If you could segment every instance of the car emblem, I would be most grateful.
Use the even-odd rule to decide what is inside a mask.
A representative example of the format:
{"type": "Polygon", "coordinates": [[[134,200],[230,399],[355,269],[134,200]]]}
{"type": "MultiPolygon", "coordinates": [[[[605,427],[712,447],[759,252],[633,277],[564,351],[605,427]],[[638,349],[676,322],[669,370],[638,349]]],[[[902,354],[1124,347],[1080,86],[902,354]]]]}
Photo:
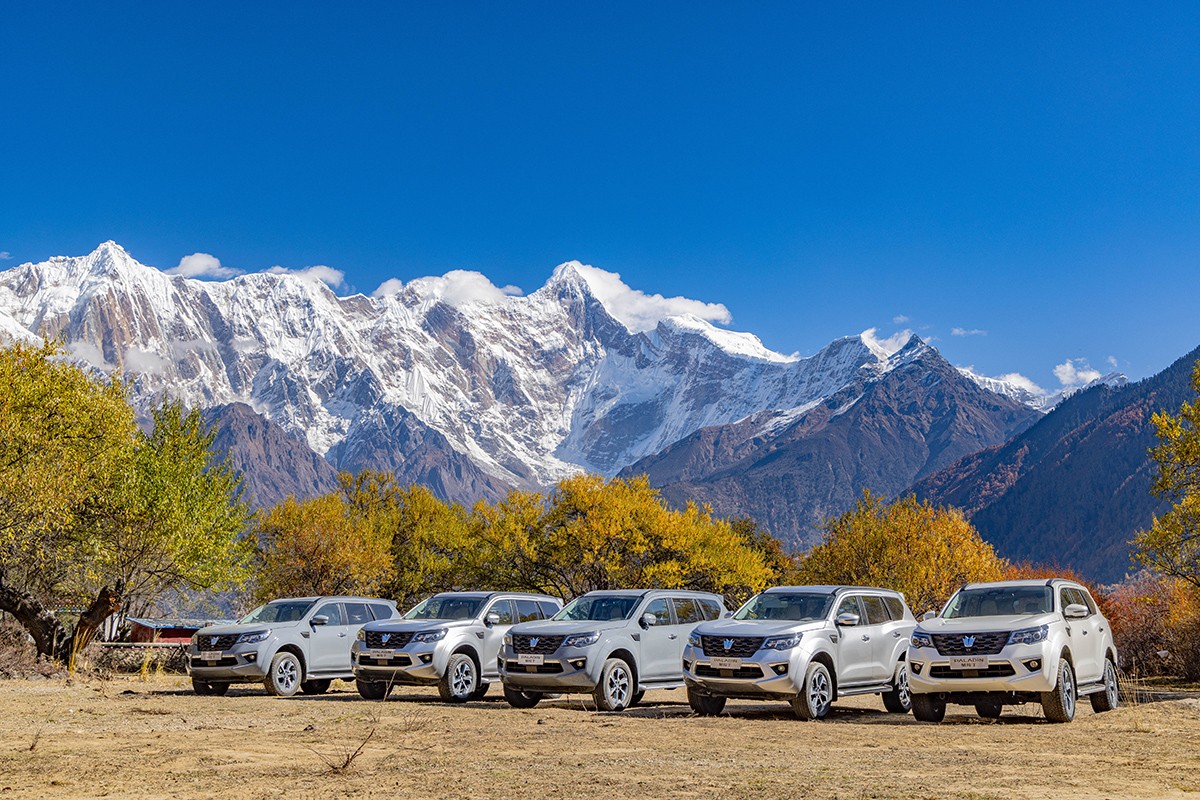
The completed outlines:
{"type": "Polygon", "coordinates": [[[529,646],[532,648],[536,648],[540,639],[539,637],[533,637],[529,639],[529,646]]]}
{"type": "Polygon", "coordinates": [[[964,636],[962,639],[963,646],[966,648],[970,648],[974,646],[976,640],[976,636],[964,636]]]}
{"type": "Polygon", "coordinates": [[[723,644],[724,650],[728,651],[733,647],[734,641],[733,639],[724,639],[723,644]]]}
{"type": "Polygon", "coordinates": [[[384,633],[381,637],[381,641],[384,645],[385,644],[390,640],[390,633],[384,633]]]}
{"type": "Polygon", "coordinates": [[[211,638],[210,636],[210,641],[211,645],[215,646],[218,642],[220,637],[216,636],[212,636],[211,638]]]}

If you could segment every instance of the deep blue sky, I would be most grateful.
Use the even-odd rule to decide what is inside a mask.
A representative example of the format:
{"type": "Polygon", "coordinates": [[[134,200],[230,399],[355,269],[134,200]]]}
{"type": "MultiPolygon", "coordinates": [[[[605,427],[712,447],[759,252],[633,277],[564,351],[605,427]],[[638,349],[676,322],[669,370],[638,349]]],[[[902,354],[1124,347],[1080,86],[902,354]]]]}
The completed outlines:
{"type": "Polygon", "coordinates": [[[406,279],[462,267],[532,291],[560,261],[575,258],[615,272],[638,289],[726,304],[738,329],[751,330],[776,350],[809,354],[834,337],[877,326],[883,336],[905,326],[931,337],[952,361],[992,374],[1018,370],[1047,388],[1058,385],[1051,367],[1073,357],[1105,371],[1110,355],[1134,378],[1156,371],[1200,342],[1200,4],[820,4],[573,3],[57,4],[6,4],[0,14],[0,250],[12,255],[0,268],[57,254],[82,254],[111,237],[144,262],[168,268],[198,250],[245,270],[325,264],[345,271],[349,284],[368,293],[387,277],[406,279]],[[953,337],[953,327],[988,333],[953,337]]]}

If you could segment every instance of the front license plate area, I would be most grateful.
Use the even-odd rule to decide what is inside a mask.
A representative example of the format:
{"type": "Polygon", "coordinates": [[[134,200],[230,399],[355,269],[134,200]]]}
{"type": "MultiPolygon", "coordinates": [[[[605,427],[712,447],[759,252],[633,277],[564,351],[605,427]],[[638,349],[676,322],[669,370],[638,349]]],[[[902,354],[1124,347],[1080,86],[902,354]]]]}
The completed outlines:
{"type": "Polygon", "coordinates": [[[219,661],[222,657],[222,651],[203,651],[200,655],[200,659],[207,661],[219,661]]]}
{"type": "Polygon", "coordinates": [[[730,657],[714,657],[711,661],[712,668],[719,669],[735,670],[742,668],[742,659],[730,657]]]}
{"type": "Polygon", "coordinates": [[[951,669],[958,670],[986,670],[988,667],[988,656],[968,656],[966,657],[954,657],[950,658],[949,665],[951,669]]]}
{"type": "Polygon", "coordinates": [[[518,654],[517,659],[519,665],[528,666],[539,666],[544,664],[544,656],[539,654],[518,654]]]}
{"type": "Polygon", "coordinates": [[[366,656],[369,658],[377,660],[390,660],[394,654],[394,650],[380,649],[372,649],[367,651],[366,656]]]}

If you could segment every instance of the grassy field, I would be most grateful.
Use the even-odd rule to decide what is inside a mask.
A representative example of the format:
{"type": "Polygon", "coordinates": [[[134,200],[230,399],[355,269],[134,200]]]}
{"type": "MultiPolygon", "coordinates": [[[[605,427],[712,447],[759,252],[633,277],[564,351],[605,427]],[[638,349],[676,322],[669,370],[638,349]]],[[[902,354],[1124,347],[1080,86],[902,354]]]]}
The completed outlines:
{"type": "Polygon", "coordinates": [[[877,697],[844,700],[825,723],[801,723],[785,705],[730,702],[727,715],[713,719],[692,716],[681,691],[650,693],[644,705],[622,714],[596,714],[583,698],[555,700],[529,710],[510,709],[496,690],[486,699],[461,706],[442,705],[433,691],[405,689],[381,704],[361,700],[350,686],[336,682],[329,695],[276,700],[256,688],[234,688],[226,698],[196,697],[183,678],[2,681],[0,691],[0,797],[412,798],[417,797],[523,798],[790,797],[825,798],[1036,798],[1200,797],[1200,696],[1137,705],[1096,716],[1085,701],[1074,724],[1053,726],[1041,720],[1038,705],[1008,710],[1000,721],[983,721],[955,706],[941,726],[883,713],[877,697]]]}

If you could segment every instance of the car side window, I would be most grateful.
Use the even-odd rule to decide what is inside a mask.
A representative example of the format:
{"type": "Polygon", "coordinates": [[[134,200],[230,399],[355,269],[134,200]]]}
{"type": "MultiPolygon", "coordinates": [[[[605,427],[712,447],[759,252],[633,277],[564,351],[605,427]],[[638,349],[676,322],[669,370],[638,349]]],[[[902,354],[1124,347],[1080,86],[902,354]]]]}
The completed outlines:
{"type": "Polygon", "coordinates": [[[1094,607],[1089,601],[1084,592],[1079,589],[1072,588],[1067,590],[1071,599],[1071,603],[1083,605],[1088,609],[1088,617],[1095,611],[1094,607]]]}
{"type": "Polygon", "coordinates": [[[842,598],[838,606],[835,614],[835,618],[845,613],[850,613],[860,616],[860,621],[865,618],[857,596],[850,595],[842,598]]]}
{"type": "Polygon", "coordinates": [[[498,625],[510,625],[514,624],[514,617],[511,603],[506,598],[493,603],[487,613],[489,614],[494,613],[500,617],[498,625]]]}
{"type": "Polygon", "coordinates": [[[721,618],[722,610],[721,605],[712,600],[704,599],[700,599],[698,602],[704,614],[704,620],[716,620],[721,618]]]}
{"type": "Polygon", "coordinates": [[[904,619],[904,604],[898,597],[886,596],[883,599],[892,620],[899,621],[904,619]]]}
{"type": "Polygon", "coordinates": [[[544,616],[547,620],[560,610],[560,607],[549,601],[537,601],[542,610],[544,616]]]}
{"type": "Polygon", "coordinates": [[[1065,615],[1066,607],[1074,601],[1071,597],[1070,590],[1065,587],[1060,589],[1060,612],[1065,615]]]}
{"type": "Polygon", "coordinates": [[[517,612],[517,618],[519,622],[525,622],[543,619],[544,617],[541,607],[538,602],[532,600],[522,599],[515,600],[517,612]]]}
{"type": "Polygon", "coordinates": [[[654,615],[656,620],[656,625],[661,626],[672,624],[671,614],[668,602],[665,598],[660,598],[652,601],[644,608],[643,614],[649,613],[654,615]]]}
{"type": "Polygon", "coordinates": [[[369,606],[373,614],[375,620],[379,620],[390,619],[393,615],[393,610],[389,606],[382,604],[374,604],[374,603],[369,606]]]}
{"type": "Polygon", "coordinates": [[[340,603],[327,603],[318,609],[313,616],[324,616],[328,618],[327,625],[333,626],[337,626],[345,624],[343,620],[342,608],[340,603]]]}
{"type": "Polygon", "coordinates": [[[1089,609],[1092,614],[1097,613],[1097,607],[1089,592],[1085,590],[1078,590],[1080,594],[1082,601],[1089,609]]]}
{"type": "Polygon", "coordinates": [[[882,597],[874,595],[867,595],[862,597],[863,604],[867,612],[867,622],[871,625],[879,625],[890,621],[890,616],[882,597]]]}
{"type": "Polygon", "coordinates": [[[690,598],[681,598],[677,597],[672,599],[677,620],[677,624],[693,624],[701,622],[705,619],[701,608],[697,600],[690,598]]]}

